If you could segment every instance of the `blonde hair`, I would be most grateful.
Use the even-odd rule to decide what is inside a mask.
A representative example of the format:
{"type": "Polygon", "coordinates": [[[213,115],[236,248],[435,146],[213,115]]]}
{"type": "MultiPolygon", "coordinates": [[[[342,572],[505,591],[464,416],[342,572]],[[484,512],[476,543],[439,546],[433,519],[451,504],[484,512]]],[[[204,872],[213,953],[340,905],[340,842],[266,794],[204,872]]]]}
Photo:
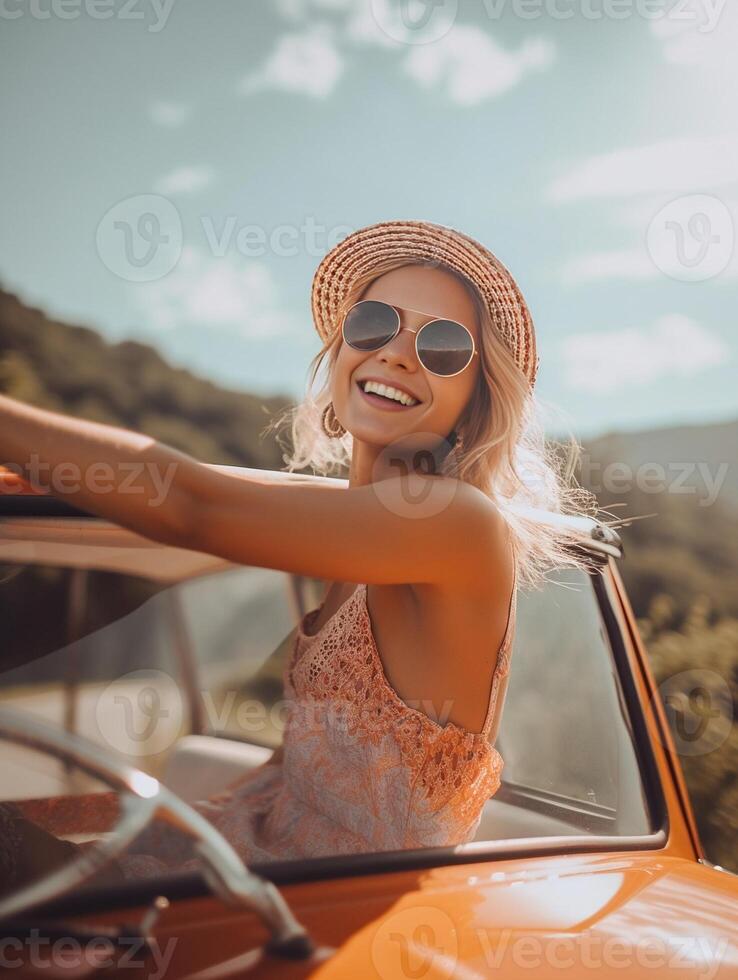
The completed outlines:
{"type": "MultiPolygon", "coordinates": [[[[480,372],[477,386],[455,428],[463,434],[463,444],[447,454],[440,469],[443,474],[470,483],[490,496],[507,521],[514,539],[519,584],[538,588],[549,569],[563,566],[591,570],[595,566],[591,556],[570,547],[574,531],[535,517],[529,509],[594,518],[599,510],[595,495],[577,484],[572,473],[582,450],[570,430],[565,457],[559,451],[566,444],[545,440],[540,400],[533,394],[527,380],[500,335],[477,288],[466,277],[442,262],[394,257],[378,264],[368,273],[354,281],[339,310],[339,322],[372,281],[384,273],[411,264],[438,266],[457,277],[471,293],[480,322],[480,372]]],[[[283,455],[287,471],[311,469],[322,476],[341,475],[351,462],[353,438],[349,432],[335,439],[325,435],[321,415],[330,401],[331,378],[343,338],[338,328],[311,360],[305,398],[298,405],[285,409],[264,431],[290,427],[292,449],[283,455]],[[327,358],[328,374],[317,393],[313,391],[320,367],[327,358]]]]}

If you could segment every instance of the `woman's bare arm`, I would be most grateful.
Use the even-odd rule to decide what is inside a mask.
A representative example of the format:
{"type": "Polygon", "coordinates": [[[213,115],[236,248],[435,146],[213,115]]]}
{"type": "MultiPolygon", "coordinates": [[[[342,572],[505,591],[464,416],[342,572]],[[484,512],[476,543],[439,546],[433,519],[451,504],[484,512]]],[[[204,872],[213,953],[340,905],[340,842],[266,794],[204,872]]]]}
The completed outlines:
{"type": "Polygon", "coordinates": [[[410,474],[355,488],[327,487],[318,483],[278,484],[267,478],[247,479],[208,465],[139,433],[39,409],[0,395],[0,462],[10,466],[33,483],[40,476],[53,494],[154,540],[211,554],[242,564],[266,567],[334,581],[382,583],[434,583],[474,587],[483,579],[485,590],[495,586],[490,577],[504,574],[506,538],[504,519],[484,493],[460,481],[410,474]]]}
{"type": "MultiPolygon", "coordinates": [[[[298,474],[293,472],[268,470],[223,464],[203,463],[209,469],[247,479],[274,484],[288,483],[295,485],[299,483],[317,485],[332,489],[347,489],[348,481],[344,479],[325,477],[308,474],[298,474]]],[[[49,492],[42,486],[34,486],[17,474],[7,469],[0,463],[0,494],[29,494],[42,495],[49,492]]]]}
{"type": "Polygon", "coordinates": [[[292,485],[302,484],[315,485],[333,489],[347,489],[348,480],[305,474],[299,474],[282,471],[262,470],[255,468],[241,467],[222,464],[204,463],[209,469],[238,477],[274,484],[283,484],[288,483],[292,485]]]}

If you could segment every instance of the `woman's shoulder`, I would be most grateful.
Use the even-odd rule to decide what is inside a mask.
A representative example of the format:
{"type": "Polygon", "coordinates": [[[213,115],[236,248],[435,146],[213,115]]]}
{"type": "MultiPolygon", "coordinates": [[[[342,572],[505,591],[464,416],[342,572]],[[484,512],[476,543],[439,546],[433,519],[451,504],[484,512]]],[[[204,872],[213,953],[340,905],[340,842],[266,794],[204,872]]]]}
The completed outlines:
{"type": "Polygon", "coordinates": [[[454,494],[454,520],[458,535],[466,544],[464,551],[468,572],[462,583],[449,583],[450,591],[458,591],[459,586],[471,594],[480,591],[484,595],[496,595],[508,585],[515,567],[515,545],[513,532],[508,521],[493,499],[488,494],[471,484],[461,481],[455,481],[454,494]]]}

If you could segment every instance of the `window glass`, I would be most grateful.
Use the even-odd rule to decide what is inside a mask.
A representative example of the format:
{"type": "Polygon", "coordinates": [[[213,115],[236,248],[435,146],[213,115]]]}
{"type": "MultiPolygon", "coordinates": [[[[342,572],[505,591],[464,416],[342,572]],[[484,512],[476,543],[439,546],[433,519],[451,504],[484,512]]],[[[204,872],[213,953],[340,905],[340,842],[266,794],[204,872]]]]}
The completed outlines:
{"type": "Polygon", "coordinates": [[[549,574],[549,582],[540,590],[519,594],[517,623],[507,695],[496,745],[505,760],[503,780],[512,790],[500,797],[515,799],[517,804],[572,822],[573,828],[597,833],[644,834],[649,832],[648,813],[633,739],[612,654],[610,642],[589,574],[569,569],[549,574]]]}
{"type": "MultiPolygon", "coordinates": [[[[214,796],[269,759],[282,740],[286,708],[281,681],[300,616],[317,605],[324,590],[320,582],[265,569],[225,566],[176,584],[149,581],[142,566],[141,576],[32,564],[0,566],[0,627],[5,637],[0,698],[110,748],[163,781],[190,803],[214,796]]],[[[633,740],[609,641],[590,577],[576,570],[558,571],[541,590],[520,593],[511,671],[504,697],[496,745],[505,762],[501,787],[484,807],[476,840],[587,834],[643,834],[649,831],[648,813],[633,740]]],[[[4,798],[16,800],[90,793],[78,775],[60,765],[14,769],[13,786],[4,798]]]]}

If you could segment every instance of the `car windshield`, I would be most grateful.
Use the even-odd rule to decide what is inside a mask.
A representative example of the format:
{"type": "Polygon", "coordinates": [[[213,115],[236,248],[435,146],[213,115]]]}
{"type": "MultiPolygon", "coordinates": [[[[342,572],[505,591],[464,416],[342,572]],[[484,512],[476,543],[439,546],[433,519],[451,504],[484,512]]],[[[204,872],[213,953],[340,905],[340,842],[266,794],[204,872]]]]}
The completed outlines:
{"type": "MultiPolygon", "coordinates": [[[[111,750],[160,780],[189,803],[212,798],[244,773],[264,763],[280,745],[287,711],[282,678],[300,618],[320,603],[325,583],[275,571],[213,563],[200,567],[190,559],[185,581],[174,581],[160,550],[129,555],[123,563],[128,572],[108,570],[117,562],[76,561],[62,542],[42,557],[29,545],[25,561],[16,549],[0,568],[0,628],[4,637],[0,702],[42,716],[111,750]]],[[[593,576],[572,568],[552,573],[542,590],[520,591],[510,674],[495,744],[505,762],[500,788],[485,805],[475,841],[494,841],[525,838],[643,835],[652,831],[634,737],[593,576]]],[[[90,840],[89,800],[102,791],[62,762],[32,763],[10,743],[0,741],[1,805],[19,805],[47,832],[67,841],[90,840]],[[58,798],[66,801],[64,825],[43,818],[38,801],[49,801],[48,813],[59,813],[58,798]],[[80,800],[79,826],[75,826],[73,800],[80,800]]]]}

